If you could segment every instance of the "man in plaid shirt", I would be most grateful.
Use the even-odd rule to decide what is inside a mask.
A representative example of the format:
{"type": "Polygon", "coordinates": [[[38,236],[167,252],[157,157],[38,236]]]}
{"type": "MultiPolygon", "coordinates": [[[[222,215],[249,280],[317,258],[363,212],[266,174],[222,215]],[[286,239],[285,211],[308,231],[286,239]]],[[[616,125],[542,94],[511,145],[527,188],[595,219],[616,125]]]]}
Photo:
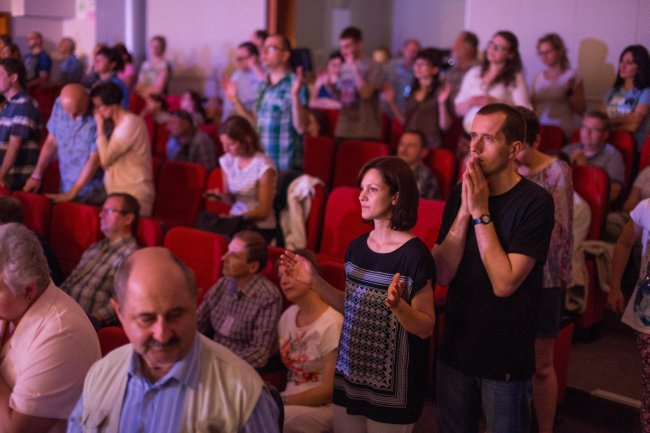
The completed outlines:
{"type": "Polygon", "coordinates": [[[109,195],[104,203],[100,212],[100,226],[105,238],[89,247],[84,253],[79,263],[63,283],[61,289],[74,298],[90,316],[97,328],[118,324],[116,318],[113,307],[109,301],[114,295],[114,276],[119,266],[138,246],[135,236],[135,232],[137,228],[140,209],[139,202],[132,196],[125,193],[114,193],[109,195]]]}
{"type": "Polygon", "coordinates": [[[277,347],[277,326],[282,308],[282,297],[279,289],[261,273],[265,267],[267,259],[267,245],[261,235],[252,231],[245,231],[235,234],[228,247],[228,251],[223,258],[223,275],[208,292],[198,311],[198,331],[208,337],[228,348],[255,368],[263,367],[277,347]]]}
{"type": "Polygon", "coordinates": [[[267,154],[281,171],[289,169],[302,170],[303,158],[303,148],[302,135],[308,126],[308,113],[304,106],[307,102],[306,88],[302,84],[302,72],[299,67],[297,75],[292,73],[288,63],[291,52],[291,46],[287,38],[281,35],[271,35],[264,42],[261,60],[268,73],[266,78],[261,87],[255,107],[255,114],[248,112],[239,99],[236,92],[236,86],[231,86],[226,95],[232,103],[234,108],[233,112],[246,118],[257,127],[261,143],[267,154]]]}
{"type": "Polygon", "coordinates": [[[176,110],[171,113],[166,125],[167,129],[170,133],[170,137],[166,145],[167,159],[169,160],[182,161],[201,164],[209,172],[217,166],[216,146],[208,135],[197,128],[193,121],[192,115],[187,110],[176,110]]]}

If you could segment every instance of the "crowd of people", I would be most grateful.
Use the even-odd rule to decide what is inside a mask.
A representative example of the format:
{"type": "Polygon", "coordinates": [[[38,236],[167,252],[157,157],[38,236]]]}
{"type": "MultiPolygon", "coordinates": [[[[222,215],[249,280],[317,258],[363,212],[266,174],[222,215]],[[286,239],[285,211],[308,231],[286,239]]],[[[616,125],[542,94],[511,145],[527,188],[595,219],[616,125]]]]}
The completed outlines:
{"type": "Polygon", "coordinates": [[[102,240],[90,246],[69,275],[54,280],[55,260],[44,241],[24,227],[22,211],[14,199],[0,196],[0,425],[13,432],[147,431],[302,432],[411,432],[421,415],[427,390],[429,340],[435,330],[434,286],[449,286],[435,380],[439,432],[464,432],[529,432],[532,396],[539,433],[553,432],[558,391],[553,348],[560,329],[564,292],[574,284],[572,266],[590,220],[589,207],[573,189],[572,166],[599,166],[610,180],[608,236],[615,241],[608,303],[623,315],[637,334],[643,362],[641,424],[650,433],[650,330],[649,293],[621,283],[629,257],[640,264],[640,281],[648,274],[650,220],[650,167],[636,170],[650,122],[650,57],[642,45],[630,45],[621,52],[616,79],[598,109],[587,109],[584,81],[570,64],[563,39],[553,32],[540,37],[535,49],[546,68],[525,82],[518,38],[511,31],[496,31],[480,54],[478,37],[468,30],[458,34],[448,59],[439,48],[423,48],[415,38],[405,41],[396,60],[381,50],[374,60],[365,56],[362,30],[350,26],[340,33],[338,48],[318,75],[291,65],[291,43],[285,36],[257,31],[235,49],[235,71],[222,81],[224,104],[212,106],[195,90],[184,91],[171,108],[169,90],[174,67],[166,58],[167,39],[155,35],[149,42],[149,56],[138,70],[125,46],[97,44],[87,72],[75,55],[75,42],[66,36],[59,42],[55,61],[44,51],[42,34],[32,31],[24,56],[9,37],[0,37],[0,188],[40,193],[47,165],[58,158],[61,191],[46,196],[55,203],[73,201],[98,206],[102,240]],[[322,110],[338,110],[334,134],[338,146],[345,149],[345,140],[382,140],[382,114],[404,127],[393,153],[366,161],[357,176],[361,217],[371,230],[349,243],[345,256],[345,291],[328,283],[312,250],[286,250],[274,266],[279,288],[266,275],[269,245],[278,241],[278,200],[286,194],[288,181],[303,175],[304,137],[319,135],[322,110]],[[225,235],[230,243],[219,263],[223,274],[201,299],[192,271],[164,247],[139,248],[136,234],[139,218],[152,216],[155,200],[154,157],[202,164],[208,172],[220,168],[220,187],[206,190],[206,201],[223,204],[224,212],[203,211],[196,221],[197,228],[225,235]],[[458,143],[452,143],[461,174],[448,197],[443,197],[438,179],[426,162],[432,149],[441,148],[454,124],[461,127],[458,143]],[[421,200],[446,199],[439,235],[432,251],[413,233],[421,200]],[[95,330],[120,325],[130,343],[101,358],[95,330]],[[540,151],[542,128],[559,127],[564,145],[555,154],[540,151]],[[636,159],[630,167],[610,138],[620,130],[632,137],[636,159]],[[43,125],[44,112],[29,94],[52,87],[60,90],[43,125]],[[147,122],[165,126],[169,136],[162,154],[155,155],[147,122]],[[287,372],[285,389],[278,393],[260,378],[282,363],[287,372]],[[217,131],[218,143],[203,128],[211,122],[217,131]]]}

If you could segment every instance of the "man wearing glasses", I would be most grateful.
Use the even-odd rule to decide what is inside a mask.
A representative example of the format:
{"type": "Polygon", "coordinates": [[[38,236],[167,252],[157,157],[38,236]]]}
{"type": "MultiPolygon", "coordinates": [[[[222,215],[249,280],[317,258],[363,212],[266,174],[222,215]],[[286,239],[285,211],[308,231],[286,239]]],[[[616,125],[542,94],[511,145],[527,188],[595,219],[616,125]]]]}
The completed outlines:
{"type": "Polygon", "coordinates": [[[302,71],[298,70],[298,75],[292,73],[288,62],[291,54],[291,46],[289,40],[283,35],[270,35],[264,42],[261,59],[263,65],[267,72],[267,76],[263,83],[254,107],[254,112],[247,112],[240,103],[235,105],[236,113],[246,118],[257,128],[262,146],[279,170],[302,170],[303,156],[303,148],[302,135],[307,128],[308,120],[308,114],[306,109],[307,97],[302,81],[302,71]]]}
{"type": "Polygon", "coordinates": [[[612,145],[606,142],[609,136],[610,123],[608,116],[604,113],[597,111],[590,111],[584,116],[580,130],[580,142],[576,143],[570,144],[562,148],[562,152],[566,154],[574,165],[590,165],[603,168],[607,173],[611,181],[609,201],[614,201],[618,198],[624,184],[625,176],[625,168],[622,156],[618,150],[612,145]]]}
{"type": "Polygon", "coordinates": [[[104,203],[100,212],[100,228],[105,238],[89,247],[84,253],[79,263],[62,284],[61,289],[70,295],[84,309],[98,329],[103,327],[117,324],[116,317],[112,306],[109,302],[114,293],[113,285],[115,273],[122,262],[138,247],[135,235],[137,229],[140,207],[138,201],[131,195],[124,193],[111,193],[104,203]]]}

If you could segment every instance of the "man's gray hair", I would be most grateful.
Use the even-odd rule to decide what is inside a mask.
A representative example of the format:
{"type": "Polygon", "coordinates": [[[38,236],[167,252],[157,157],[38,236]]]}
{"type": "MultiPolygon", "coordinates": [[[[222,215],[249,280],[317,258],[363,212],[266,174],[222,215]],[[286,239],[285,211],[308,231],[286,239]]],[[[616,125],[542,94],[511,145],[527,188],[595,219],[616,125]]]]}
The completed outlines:
{"type": "Polygon", "coordinates": [[[28,286],[35,283],[38,293],[46,288],[50,280],[50,271],[46,259],[39,241],[35,234],[24,226],[17,223],[9,223],[0,226],[0,276],[6,285],[16,294],[24,293],[28,286]]]}

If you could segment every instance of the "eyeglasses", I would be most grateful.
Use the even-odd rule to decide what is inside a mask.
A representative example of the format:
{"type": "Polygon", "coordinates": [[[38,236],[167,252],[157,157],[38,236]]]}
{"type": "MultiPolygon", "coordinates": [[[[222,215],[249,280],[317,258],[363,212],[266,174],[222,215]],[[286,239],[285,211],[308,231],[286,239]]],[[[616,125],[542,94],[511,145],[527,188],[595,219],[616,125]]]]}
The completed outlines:
{"type": "Polygon", "coordinates": [[[110,216],[111,215],[118,213],[123,215],[129,213],[127,212],[119,209],[113,208],[102,208],[99,213],[101,214],[99,215],[105,214],[110,216]]]}
{"type": "Polygon", "coordinates": [[[490,41],[487,46],[489,50],[490,49],[491,49],[497,52],[505,52],[509,51],[509,47],[507,47],[503,45],[497,44],[492,41],[490,41]]]}
{"type": "Polygon", "coordinates": [[[235,57],[235,59],[237,62],[242,62],[247,60],[250,56],[239,56],[235,57]]]}
{"type": "Polygon", "coordinates": [[[271,52],[272,53],[279,51],[283,51],[283,48],[281,47],[276,46],[272,45],[267,46],[263,47],[263,52],[267,53],[271,52]]]}

